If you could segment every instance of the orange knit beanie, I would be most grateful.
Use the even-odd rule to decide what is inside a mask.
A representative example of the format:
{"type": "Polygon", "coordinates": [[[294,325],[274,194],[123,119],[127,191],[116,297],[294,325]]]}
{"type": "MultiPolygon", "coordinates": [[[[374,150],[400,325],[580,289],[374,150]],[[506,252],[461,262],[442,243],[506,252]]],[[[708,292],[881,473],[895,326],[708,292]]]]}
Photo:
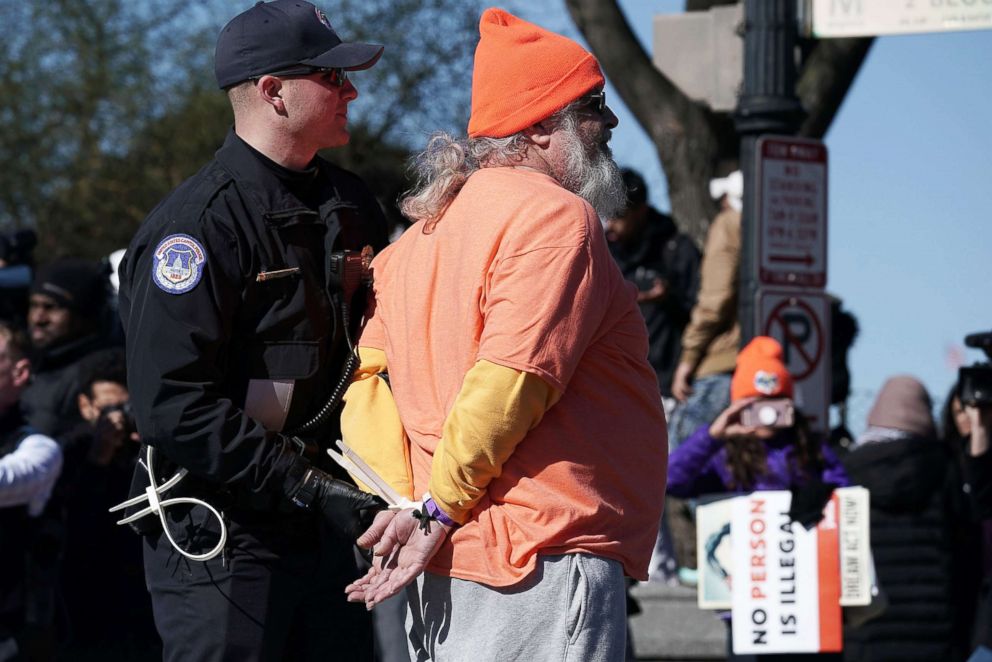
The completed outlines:
{"type": "Polygon", "coordinates": [[[793,397],[793,380],[782,360],[783,352],[781,346],[774,338],[759,335],[740,351],[737,357],[736,367],[731,384],[731,400],[735,401],[752,396],[763,397],[793,397]]]}
{"type": "Polygon", "coordinates": [[[469,137],[507,137],[545,119],[588,92],[603,85],[604,79],[597,60],[575,41],[544,29],[497,8],[489,8],[483,13],[480,23],[480,40],[476,50],[473,74],[471,117],[468,126],[469,137]]]}

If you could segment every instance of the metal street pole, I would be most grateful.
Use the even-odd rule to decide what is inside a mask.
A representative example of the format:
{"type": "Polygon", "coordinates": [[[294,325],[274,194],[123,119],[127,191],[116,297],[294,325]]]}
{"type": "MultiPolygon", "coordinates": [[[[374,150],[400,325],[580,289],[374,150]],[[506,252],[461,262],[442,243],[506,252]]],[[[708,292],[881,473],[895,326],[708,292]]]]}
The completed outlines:
{"type": "Polygon", "coordinates": [[[762,331],[756,328],[756,303],[758,284],[758,263],[757,208],[758,186],[755,170],[755,144],[762,134],[795,135],[805,113],[795,93],[796,65],[797,0],[744,0],[745,19],[743,88],[735,116],[735,125],[741,137],[740,162],[744,183],[738,301],[743,344],[762,331]]]}

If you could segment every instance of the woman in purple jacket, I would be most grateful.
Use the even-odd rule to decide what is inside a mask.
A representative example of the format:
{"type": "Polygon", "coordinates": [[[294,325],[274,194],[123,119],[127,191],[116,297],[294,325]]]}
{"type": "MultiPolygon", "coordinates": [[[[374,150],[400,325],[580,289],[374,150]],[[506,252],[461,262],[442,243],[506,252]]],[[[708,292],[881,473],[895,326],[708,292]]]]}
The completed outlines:
{"type": "MultiPolygon", "coordinates": [[[[689,498],[712,493],[746,493],[757,490],[791,490],[793,494],[789,516],[793,520],[808,526],[818,521],[834,487],[847,486],[850,480],[835,455],[810,432],[806,420],[794,406],[792,379],[783,362],[781,345],[771,337],[755,337],[739,354],[731,385],[731,404],[708,426],[702,426],[676,449],[669,457],[667,493],[680,498],[689,498]]],[[[838,654],[784,654],[766,657],[780,662],[807,659],[830,660],[841,659],[838,654]]],[[[728,612],[720,615],[728,622],[728,659],[741,662],[766,659],[764,655],[733,655],[728,612]]]]}
{"type": "Polygon", "coordinates": [[[822,499],[821,508],[832,487],[849,485],[849,480],[837,457],[810,432],[805,417],[792,405],[793,386],[791,377],[782,361],[782,349],[775,339],[761,336],[754,339],[739,353],[731,385],[731,405],[720,414],[712,424],[700,428],[672,453],[669,460],[667,493],[677,497],[690,498],[704,494],[728,492],[743,493],[759,490],[793,490],[799,506],[813,506],[822,499]]]}

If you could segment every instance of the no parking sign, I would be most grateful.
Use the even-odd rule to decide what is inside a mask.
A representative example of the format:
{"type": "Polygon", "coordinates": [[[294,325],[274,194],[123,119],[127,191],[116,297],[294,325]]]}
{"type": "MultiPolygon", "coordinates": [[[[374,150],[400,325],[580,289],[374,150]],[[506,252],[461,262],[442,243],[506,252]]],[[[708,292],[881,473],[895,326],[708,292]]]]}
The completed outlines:
{"type": "Polygon", "coordinates": [[[762,334],[775,338],[782,346],[786,365],[794,380],[796,404],[808,417],[812,430],[825,432],[829,427],[828,412],[830,400],[830,302],[828,296],[821,291],[778,290],[760,289],[758,295],[758,328],[762,334]]]}

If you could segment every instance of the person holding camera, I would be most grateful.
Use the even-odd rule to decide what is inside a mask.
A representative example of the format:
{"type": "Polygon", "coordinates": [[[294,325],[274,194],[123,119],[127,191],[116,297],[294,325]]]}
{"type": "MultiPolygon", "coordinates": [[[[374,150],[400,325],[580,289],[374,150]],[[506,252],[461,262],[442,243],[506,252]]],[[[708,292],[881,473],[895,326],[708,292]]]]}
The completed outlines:
{"type": "MultiPolygon", "coordinates": [[[[960,368],[958,379],[947,396],[942,417],[944,440],[962,466],[973,519],[977,520],[981,535],[980,554],[982,565],[977,607],[973,627],[971,645],[980,647],[987,656],[992,648],[992,455],[989,451],[989,438],[992,427],[992,367],[987,361],[960,368]]],[[[992,359],[992,332],[969,334],[964,340],[967,346],[982,350],[992,359]]],[[[967,578],[974,584],[975,576],[967,578]]]]}
{"type": "Polygon", "coordinates": [[[978,560],[978,525],[971,516],[959,466],[951,446],[937,440],[930,396],[919,380],[906,374],[889,378],[881,388],[867,418],[868,428],[858,437],[854,448],[843,460],[852,482],[870,490],[870,541],[878,585],[888,600],[883,612],[857,627],[845,627],[844,654],[847,660],[959,660],[967,657],[969,635],[981,571],[978,560]]]}
{"type": "MultiPolygon", "coordinates": [[[[782,359],[783,351],[779,343],[771,337],[757,336],[738,353],[730,387],[731,403],[711,424],[701,426],[673,451],[669,460],[667,494],[682,498],[693,498],[708,494],[732,493],[741,494],[759,490],[791,490],[793,495],[789,516],[795,522],[808,526],[820,520],[824,506],[834,488],[849,485],[849,479],[839,461],[825,444],[810,431],[806,420],[793,401],[793,380],[782,359]]],[[[728,613],[721,616],[728,620],[728,659],[754,659],[745,657],[739,658],[732,653],[729,617],[728,613]]]]}
{"type": "Polygon", "coordinates": [[[831,488],[850,484],[847,475],[837,458],[809,429],[805,418],[792,401],[793,380],[782,360],[782,348],[774,338],[760,336],[753,339],[738,355],[731,383],[731,404],[709,425],[703,425],[670,455],[667,493],[682,498],[697,497],[704,494],[727,492],[742,493],[758,490],[794,490],[793,512],[800,521],[815,520],[831,488]]]}
{"type": "MultiPolygon", "coordinates": [[[[971,488],[972,501],[977,515],[983,519],[992,519],[992,454],[989,449],[992,426],[992,365],[986,361],[961,368],[951,403],[954,423],[960,437],[967,440],[967,448],[965,464],[966,475],[971,488]]],[[[970,334],[965,339],[965,345],[981,350],[992,360],[992,332],[970,334]]]]}
{"type": "Polygon", "coordinates": [[[696,299],[699,283],[700,253],[690,238],[679,231],[673,218],[648,204],[648,191],[643,177],[631,168],[622,168],[621,173],[627,193],[627,203],[621,213],[607,220],[606,226],[610,252],[626,279],[638,287],[637,300],[649,334],[649,361],[657,374],[667,416],[674,409],[675,401],[672,392],[672,379],[681,351],[681,337],[696,299]]]}
{"type": "Polygon", "coordinates": [[[115,525],[115,517],[107,511],[128,491],[138,457],[139,439],[131,414],[123,349],[113,348],[91,354],[80,362],[79,371],[82,386],[77,396],[77,403],[83,422],[65,435],[66,469],[57,487],[58,497],[65,507],[67,535],[60,585],[68,619],[69,635],[64,655],[73,659],[96,659],[102,656],[133,660],[151,660],[161,657],[143,579],[141,545],[129,530],[115,525]],[[92,609],[92,597],[102,595],[104,608],[97,610],[92,609]]]}

